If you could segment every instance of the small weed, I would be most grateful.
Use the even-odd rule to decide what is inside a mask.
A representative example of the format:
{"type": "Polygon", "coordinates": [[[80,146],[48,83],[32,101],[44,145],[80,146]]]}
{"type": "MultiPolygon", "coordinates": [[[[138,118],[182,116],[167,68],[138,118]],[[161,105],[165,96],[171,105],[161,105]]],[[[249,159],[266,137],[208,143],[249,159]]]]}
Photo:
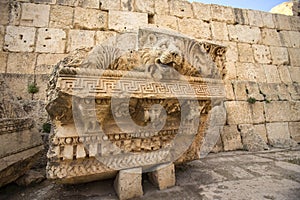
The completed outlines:
{"type": "Polygon", "coordinates": [[[39,90],[39,89],[35,83],[32,83],[28,85],[28,92],[32,94],[34,94],[38,92],[39,90]]]}
{"type": "Polygon", "coordinates": [[[43,127],[43,132],[48,133],[50,133],[51,128],[51,124],[49,123],[44,123],[42,129],[43,127]]]}
{"type": "Polygon", "coordinates": [[[248,103],[253,104],[256,102],[256,99],[252,97],[249,97],[247,100],[248,103]]]}

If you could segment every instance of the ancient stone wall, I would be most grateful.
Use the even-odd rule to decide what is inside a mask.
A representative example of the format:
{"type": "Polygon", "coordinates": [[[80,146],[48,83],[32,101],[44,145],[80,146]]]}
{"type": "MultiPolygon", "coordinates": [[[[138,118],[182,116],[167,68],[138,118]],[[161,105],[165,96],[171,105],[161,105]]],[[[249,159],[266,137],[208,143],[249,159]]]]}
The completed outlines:
{"type": "MultiPolygon", "coordinates": [[[[1,0],[0,7],[0,73],[5,73],[6,81],[20,99],[30,99],[44,101],[46,97],[45,91],[48,77],[54,65],[69,53],[77,48],[94,46],[121,32],[135,32],[139,26],[155,26],[163,28],[169,28],[200,40],[212,42],[227,47],[226,56],[226,72],[223,77],[226,93],[227,120],[219,141],[216,150],[233,150],[247,148],[248,135],[257,135],[268,143],[275,146],[289,146],[294,144],[290,138],[300,142],[300,92],[300,18],[295,16],[287,16],[252,10],[246,10],[216,5],[210,5],[178,0],[37,0],[21,0],[15,1],[1,0]],[[39,92],[34,94],[28,93],[27,86],[34,82],[39,88],[39,92]]],[[[112,44],[119,42],[111,40],[112,44]]],[[[134,40],[130,44],[135,45],[134,40]]]]}

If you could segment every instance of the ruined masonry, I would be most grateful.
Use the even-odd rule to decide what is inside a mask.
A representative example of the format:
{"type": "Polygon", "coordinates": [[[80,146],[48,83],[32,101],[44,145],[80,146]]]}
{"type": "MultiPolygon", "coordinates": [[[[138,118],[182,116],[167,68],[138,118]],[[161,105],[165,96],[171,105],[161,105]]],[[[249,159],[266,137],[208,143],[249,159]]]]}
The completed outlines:
{"type": "MultiPolygon", "coordinates": [[[[288,148],[300,142],[300,97],[299,93],[300,71],[300,31],[299,2],[293,1],[293,16],[289,16],[252,10],[233,8],[224,6],[205,4],[180,0],[137,0],[133,1],[121,0],[39,0],[25,1],[2,0],[0,4],[0,72],[6,85],[11,88],[14,96],[26,107],[26,102],[36,101],[34,105],[44,105],[47,100],[46,90],[49,77],[58,62],[77,53],[80,62],[87,59],[92,48],[102,44],[117,48],[130,55],[130,49],[135,54],[141,54],[140,50],[144,49],[138,35],[139,27],[146,27],[168,29],[176,32],[184,38],[194,38],[200,44],[212,44],[227,49],[222,56],[211,60],[218,66],[222,66],[220,73],[220,80],[223,84],[225,92],[224,106],[215,102],[210,103],[211,107],[207,111],[210,126],[206,128],[206,134],[210,132],[211,138],[202,138],[202,147],[199,153],[203,157],[209,152],[231,151],[241,149],[251,151],[262,151],[271,147],[288,148]],[[28,93],[27,86],[34,82],[39,88],[39,92],[32,95],[28,93]],[[121,33],[126,33],[122,38],[121,33]]],[[[39,109],[34,109],[27,115],[37,116],[35,128],[41,129],[41,124],[47,121],[46,111],[39,109]]],[[[102,112],[106,112],[104,106],[107,102],[106,98],[99,96],[102,112]]],[[[167,169],[171,172],[172,164],[164,168],[160,165],[157,169],[167,169]]],[[[108,138],[117,147],[124,147],[116,141],[108,138]]],[[[127,172],[118,176],[121,183],[127,172]]],[[[154,77],[159,80],[160,73],[153,73],[154,77]]],[[[132,100],[128,105],[141,105],[132,100]]],[[[110,78],[115,76],[110,73],[104,75],[110,78]]],[[[66,162],[62,156],[58,162],[66,162]]],[[[159,172],[148,176],[156,177],[159,172]]],[[[126,78],[130,78],[130,73],[126,73],[126,78]]],[[[137,95],[136,101],[143,99],[137,95]]],[[[151,123],[151,116],[146,123],[151,123]]],[[[81,124],[80,117],[76,123],[81,124]]],[[[105,52],[112,52],[106,48],[105,52]]],[[[69,94],[81,98],[86,96],[78,96],[69,94]]],[[[160,111],[158,106],[155,111],[160,111]]],[[[80,109],[75,112],[80,113],[80,109]]]]}

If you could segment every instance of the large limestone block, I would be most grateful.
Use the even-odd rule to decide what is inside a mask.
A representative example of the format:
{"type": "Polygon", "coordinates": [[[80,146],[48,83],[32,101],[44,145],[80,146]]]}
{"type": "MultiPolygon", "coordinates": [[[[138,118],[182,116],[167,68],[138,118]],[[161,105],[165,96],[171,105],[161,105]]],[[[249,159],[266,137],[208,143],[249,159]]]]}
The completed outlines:
{"type": "Polygon", "coordinates": [[[235,100],[245,100],[243,101],[247,100],[246,86],[246,82],[244,81],[233,81],[232,84],[234,92],[235,98],[235,100]]]}
{"type": "Polygon", "coordinates": [[[292,81],[298,83],[300,83],[300,67],[293,67],[289,68],[289,69],[292,81]]]}
{"type": "Polygon", "coordinates": [[[264,63],[268,64],[271,63],[271,55],[270,50],[268,46],[260,45],[252,45],[254,56],[255,61],[258,63],[264,63]]]}
{"type": "Polygon", "coordinates": [[[38,34],[36,48],[36,52],[47,53],[64,53],[66,46],[66,34],[64,30],[60,29],[45,28],[42,28],[38,29],[38,34]]]}
{"type": "Polygon", "coordinates": [[[275,26],[273,19],[273,14],[272,14],[268,12],[261,12],[262,18],[263,26],[267,28],[274,28],[275,26]]]}
{"type": "Polygon", "coordinates": [[[282,66],[280,65],[288,65],[289,63],[289,57],[288,53],[287,48],[283,47],[272,47],[271,45],[270,49],[272,57],[272,64],[278,65],[282,66]]]}
{"type": "Polygon", "coordinates": [[[0,52],[0,64],[1,62],[0,67],[0,73],[6,73],[7,62],[8,54],[7,52],[0,52]]]}
{"type": "Polygon", "coordinates": [[[0,26],[0,49],[4,48],[3,47],[5,34],[5,27],[1,25],[0,26]]]}
{"type": "Polygon", "coordinates": [[[290,134],[292,139],[299,143],[300,143],[300,122],[289,122],[289,128],[290,134]]]}
{"type": "Polygon", "coordinates": [[[94,9],[89,9],[81,8],[77,7],[79,8],[75,8],[74,19],[74,27],[77,29],[105,29],[107,28],[108,20],[107,14],[106,12],[94,9]]]}
{"type": "Polygon", "coordinates": [[[227,113],[227,123],[231,125],[232,124],[252,124],[252,119],[250,110],[250,106],[248,102],[233,101],[231,102],[225,102],[225,105],[227,113]]]}
{"type": "Polygon", "coordinates": [[[260,93],[258,85],[256,82],[247,82],[246,85],[246,92],[248,96],[248,98],[253,97],[251,98],[255,98],[255,99],[260,101],[264,100],[264,96],[260,93]]]}
{"type": "Polygon", "coordinates": [[[282,83],[283,83],[287,84],[292,83],[291,76],[289,70],[290,67],[286,66],[282,66],[284,65],[280,66],[277,68],[278,70],[279,75],[282,83]]]}
{"type": "Polygon", "coordinates": [[[228,25],[228,29],[230,40],[239,42],[252,43],[257,43],[261,41],[261,33],[259,28],[257,27],[246,26],[240,25],[228,25]]]}
{"type": "Polygon", "coordinates": [[[39,54],[37,57],[37,59],[35,69],[35,74],[49,74],[53,71],[53,67],[61,60],[66,57],[66,54],[39,54]]]}
{"type": "Polygon", "coordinates": [[[35,35],[36,29],[32,27],[24,27],[18,26],[20,27],[14,26],[7,26],[6,31],[4,49],[7,50],[17,52],[32,52],[34,48],[35,39],[35,35]]]}
{"type": "Polygon", "coordinates": [[[135,11],[140,12],[152,14],[154,14],[154,6],[155,0],[135,0],[135,11]]]}
{"type": "Polygon", "coordinates": [[[215,40],[228,41],[228,33],[226,23],[213,21],[212,23],[211,21],[211,27],[212,35],[215,40]]]}
{"type": "Polygon", "coordinates": [[[41,27],[45,27],[48,26],[50,9],[50,5],[35,4],[27,3],[23,3],[22,6],[22,12],[20,20],[20,25],[27,26],[41,27]]]}
{"type": "Polygon", "coordinates": [[[76,0],[57,0],[57,4],[59,5],[74,6],[78,6],[78,1],[76,0]]]}
{"type": "Polygon", "coordinates": [[[290,94],[292,99],[295,100],[300,100],[300,87],[299,83],[295,83],[291,84],[288,84],[287,87],[288,91],[290,94]]]}
{"type": "Polygon", "coordinates": [[[255,102],[255,103],[250,105],[251,112],[252,116],[253,123],[256,124],[263,123],[265,122],[264,107],[264,102],[255,102]]]}
{"type": "Polygon", "coordinates": [[[120,0],[121,2],[121,10],[124,11],[132,11],[130,12],[134,11],[134,1],[130,0],[120,0]]]}
{"type": "Polygon", "coordinates": [[[223,6],[212,4],[211,6],[211,10],[212,20],[215,21],[220,21],[225,22],[229,24],[233,24],[235,20],[235,16],[233,12],[233,9],[230,7],[223,6]]]}
{"type": "Polygon", "coordinates": [[[94,39],[95,31],[81,30],[70,30],[69,34],[68,47],[68,52],[72,51],[78,48],[91,47],[94,45],[94,39]]]}
{"type": "Polygon", "coordinates": [[[267,145],[268,142],[266,128],[265,124],[256,124],[255,123],[254,128],[255,133],[256,133],[264,140],[267,145]]]}
{"type": "Polygon", "coordinates": [[[231,61],[227,61],[226,60],[225,65],[226,74],[223,76],[224,80],[235,80],[237,78],[236,67],[236,63],[231,61]]]}
{"type": "Polygon", "coordinates": [[[100,0],[86,0],[82,1],[78,1],[78,6],[85,8],[90,8],[99,9],[100,7],[100,0]]]}
{"type": "Polygon", "coordinates": [[[265,103],[265,113],[266,121],[269,122],[276,122],[289,121],[290,119],[291,110],[290,109],[290,103],[286,101],[273,101],[269,103],[265,103]]]}
{"type": "Polygon", "coordinates": [[[259,82],[266,82],[266,77],[264,69],[261,65],[253,63],[243,63],[240,62],[236,63],[236,72],[238,80],[248,81],[259,82]]]}
{"type": "Polygon", "coordinates": [[[221,136],[223,143],[224,149],[225,151],[229,151],[241,149],[243,148],[242,144],[241,139],[240,133],[239,133],[236,125],[231,125],[229,126],[224,126],[224,130],[221,136]]]}
{"type": "Polygon", "coordinates": [[[297,144],[295,141],[290,138],[290,134],[288,124],[287,122],[283,123],[268,123],[266,124],[267,134],[268,140],[270,145],[275,147],[282,148],[286,148],[296,146],[297,144]]]}
{"type": "Polygon", "coordinates": [[[163,190],[167,188],[175,186],[176,179],[175,174],[175,168],[173,163],[169,164],[166,164],[160,165],[152,169],[151,168],[152,172],[148,173],[149,178],[151,182],[161,190],[163,190]]]}
{"type": "Polygon", "coordinates": [[[192,18],[193,16],[192,4],[190,2],[183,0],[172,0],[174,1],[169,1],[170,3],[170,15],[175,15],[173,16],[181,17],[192,18]]]}
{"type": "Polygon", "coordinates": [[[251,45],[246,43],[238,43],[237,46],[238,44],[238,49],[239,61],[242,62],[248,62],[253,63],[254,61],[253,50],[251,45]]]}
{"type": "Polygon", "coordinates": [[[261,28],[262,36],[262,44],[266,45],[277,46],[281,46],[281,41],[279,33],[275,30],[277,29],[271,29],[263,28],[262,30],[261,28]]]}
{"type": "Polygon", "coordinates": [[[247,10],[248,17],[249,23],[250,26],[254,26],[261,27],[263,26],[262,15],[261,17],[261,12],[256,10],[247,10]]]}
{"type": "Polygon", "coordinates": [[[289,31],[290,39],[291,39],[291,43],[292,47],[296,48],[300,48],[300,32],[298,31],[289,31]]]}
{"type": "Polygon", "coordinates": [[[209,4],[205,4],[198,2],[192,2],[192,6],[194,14],[194,17],[198,19],[206,21],[210,21],[211,19],[211,11],[210,6],[209,4]]]}
{"type": "Polygon", "coordinates": [[[170,13],[169,4],[168,2],[170,1],[166,0],[155,0],[155,13],[161,15],[169,15],[170,13]]]}
{"type": "Polygon", "coordinates": [[[290,21],[290,17],[288,16],[279,14],[275,14],[274,16],[273,14],[274,23],[275,21],[275,26],[277,29],[284,30],[291,30],[290,21]]]}
{"type": "Polygon", "coordinates": [[[241,133],[243,148],[248,151],[259,151],[268,150],[269,148],[268,146],[263,139],[258,133],[256,133],[253,125],[245,124],[238,126],[241,133]]]}
{"type": "Polygon", "coordinates": [[[11,53],[8,55],[7,68],[7,73],[26,74],[34,74],[34,71],[36,59],[36,54],[30,53],[11,53]]]}
{"type": "Polygon", "coordinates": [[[142,182],[142,168],[134,168],[132,169],[120,170],[115,180],[114,186],[117,194],[120,200],[124,200],[136,197],[140,197],[143,195],[142,182]]]}
{"type": "Polygon", "coordinates": [[[296,31],[300,30],[300,20],[298,16],[290,16],[291,29],[296,31]]]}
{"type": "MultiPolygon", "coordinates": [[[[290,48],[288,49],[290,60],[291,66],[294,67],[300,67],[300,48],[290,48]]],[[[299,78],[299,73],[298,76],[299,78]]]]}
{"type": "Polygon", "coordinates": [[[293,47],[292,44],[292,40],[294,39],[290,38],[290,31],[280,31],[279,33],[281,42],[282,44],[282,46],[289,47],[293,47]]]}
{"type": "Polygon", "coordinates": [[[49,26],[55,28],[72,28],[74,10],[72,7],[66,6],[54,5],[56,6],[51,6],[49,26]]]}
{"type": "Polygon", "coordinates": [[[109,18],[108,27],[109,29],[113,29],[118,31],[122,31],[137,30],[139,27],[144,26],[148,24],[148,15],[145,13],[130,12],[124,11],[115,11],[111,10],[110,12],[109,10],[109,18]]]}
{"type": "Polygon", "coordinates": [[[210,24],[206,22],[200,20],[194,19],[189,19],[185,18],[183,19],[179,19],[178,21],[179,27],[179,31],[184,34],[197,38],[202,39],[211,39],[211,33],[210,24]]]}
{"type": "Polygon", "coordinates": [[[157,27],[161,27],[168,28],[175,30],[178,30],[178,18],[174,16],[162,15],[155,15],[154,18],[154,24],[159,26],[157,27]]]}
{"type": "Polygon", "coordinates": [[[263,65],[263,67],[265,72],[266,78],[267,83],[281,83],[281,81],[277,68],[277,66],[273,65],[263,65]]]}
{"type": "Polygon", "coordinates": [[[230,62],[234,62],[238,61],[238,52],[237,43],[235,42],[228,42],[224,41],[223,44],[223,45],[227,47],[226,54],[226,61],[230,62]]]}
{"type": "Polygon", "coordinates": [[[101,10],[119,10],[121,9],[121,5],[120,0],[100,0],[101,6],[100,5],[101,10]]]}
{"type": "Polygon", "coordinates": [[[248,15],[247,10],[238,8],[233,8],[233,10],[235,17],[235,23],[238,24],[245,25],[249,25],[248,15]]]}
{"type": "Polygon", "coordinates": [[[101,45],[99,44],[105,45],[112,46],[116,45],[116,39],[117,33],[113,31],[97,31],[96,34],[96,45],[101,45]]]}
{"type": "Polygon", "coordinates": [[[0,3],[0,24],[3,25],[7,25],[9,21],[9,6],[10,6],[8,2],[2,1],[0,3]]]}
{"type": "Polygon", "coordinates": [[[259,89],[262,95],[264,96],[264,101],[265,99],[266,103],[269,103],[271,101],[277,101],[279,99],[278,96],[277,85],[279,84],[273,83],[259,83],[259,89]]]}

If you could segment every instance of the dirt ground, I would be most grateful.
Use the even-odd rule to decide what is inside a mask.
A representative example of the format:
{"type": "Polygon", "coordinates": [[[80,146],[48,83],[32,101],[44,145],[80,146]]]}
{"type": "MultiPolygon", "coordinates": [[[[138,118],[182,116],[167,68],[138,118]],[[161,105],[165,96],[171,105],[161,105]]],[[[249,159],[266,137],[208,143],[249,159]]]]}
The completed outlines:
{"type": "MultiPolygon", "coordinates": [[[[147,176],[143,176],[143,184],[144,196],[134,200],[157,200],[161,199],[168,200],[191,200],[222,199],[239,200],[243,199],[247,200],[251,199],[255,200],[262,199],[281,200],[285,199],[292,200],[300,200],[300,146],[292,150],[284,150],[274,149],[269,151],[256,153],[251,153],[243,151],[227,152],[215,154],[210,154],[205,158],[182,165],[176,167],[176,186],[165,190],[160,191],[156,188],[147,180],[147,176]]],[[[84,184],[72,185],[60,185],[50,181],[46,180],[38,184],[26,187],[17,186],[16,184],[10,184],[0,189],[0,199],[11,200],[70,200],[116,200],[118,199],[113,189],[113,180],[98,181],[84,184]]]]}

